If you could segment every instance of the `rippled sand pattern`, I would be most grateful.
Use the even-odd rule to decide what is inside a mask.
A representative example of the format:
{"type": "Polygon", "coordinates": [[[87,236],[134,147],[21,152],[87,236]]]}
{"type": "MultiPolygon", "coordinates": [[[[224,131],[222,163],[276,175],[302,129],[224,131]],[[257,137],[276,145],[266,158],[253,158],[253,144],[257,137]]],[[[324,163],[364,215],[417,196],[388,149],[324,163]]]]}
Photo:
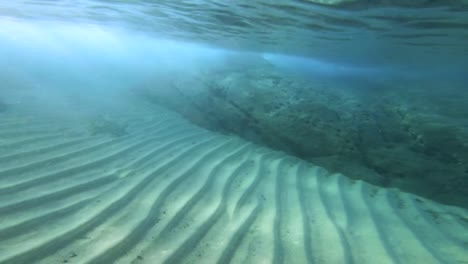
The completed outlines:
{"type": "Polygon", "coordinates": [[[219,135],[194,126],[172,113],[155,108],[147,110],[141,109],[120,118],[119,122],[128,123],[127,134],[119,137],[99,133],[92,135],[79,124],[50,119],[31,113],[0,113],[0,263],[281,263],[465,263],[468,259],[467,244],[468,211],[459,208],[445,206],[396,190],[380,188],[336,174],[330,174],[320,168],[284,154],[251,144],[235,137],[219,135]]]}

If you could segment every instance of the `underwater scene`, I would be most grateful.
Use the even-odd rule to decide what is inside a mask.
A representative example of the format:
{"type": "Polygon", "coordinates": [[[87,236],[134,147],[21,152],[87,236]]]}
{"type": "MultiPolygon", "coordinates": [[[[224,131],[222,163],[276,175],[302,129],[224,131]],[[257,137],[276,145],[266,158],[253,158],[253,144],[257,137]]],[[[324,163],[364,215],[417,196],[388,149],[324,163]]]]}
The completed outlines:
{"type": "Polygon", "coordinates": [[[412,264],[468,264],[468,0],[109,0],[0,0],[0,264],[119,263],[209,263],[412,264]]]}

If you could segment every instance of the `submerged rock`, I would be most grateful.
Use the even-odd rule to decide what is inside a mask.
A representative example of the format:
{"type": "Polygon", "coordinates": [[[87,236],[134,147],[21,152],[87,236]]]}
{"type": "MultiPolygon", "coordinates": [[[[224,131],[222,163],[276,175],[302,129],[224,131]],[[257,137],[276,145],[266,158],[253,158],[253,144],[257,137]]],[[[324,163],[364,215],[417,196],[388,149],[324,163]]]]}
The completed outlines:
{"type": "Polygon", "coordinates": [[[195,78],[182,77],[164,84],[158,80],[158,87],[148,86],[141,91],[145,97],[180,113],[192,122],[218,132],[235,134],[253,142],[292,154],[334,172],[342,173],[354,179],[360,179],[381,186],[398,188],[445,203],[468,207],[468,198],[465,194],[468,190],[468,137],[455,128],[461,125],[468,115],[460,114],[455,124],[450,124],[449,117],[434,110],[427,89],[414,87],[414,91],[424,89],[422,94],[412,95],[393,87],[386,89],[375,89],[378,83],[352,83],[321,78],[301,79],[296,76],[278,72],[274,67],[266,62],[255,62],[251,68],[247,64],[234,61],[226,66],[198,74],[195,78]],[[407,101],[401,99],[406,96],[407,101]]]}

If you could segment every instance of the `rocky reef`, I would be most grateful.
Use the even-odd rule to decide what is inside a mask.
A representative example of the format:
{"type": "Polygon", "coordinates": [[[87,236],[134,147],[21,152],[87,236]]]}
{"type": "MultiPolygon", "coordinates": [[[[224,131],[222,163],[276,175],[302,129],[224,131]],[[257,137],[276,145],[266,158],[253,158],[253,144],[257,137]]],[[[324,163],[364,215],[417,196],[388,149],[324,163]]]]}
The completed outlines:
{"type": "Polygon", "coordinates": [[[157,86],[147,85],[140,91],[147,99],[175,110],[194,123],[216,131],[237,135],[253,142],[286,152],[324,167],[333,172],[342,173],[354,179],[359,179],[381,186],[397,188],[423,196],[443,203],[468,207],[468,145],[468,111],[463,102],[468,99],[468,95],[460,94],[455,86],[451,95],[449,89],[433,89],[418,82],[402,84],[392,81],[338,80],[334,78],[310,78],[306,79],[279,71],[267,62],[260,60],[246,62],[233,60],[222,67],[188,77],[180,75],[177,79],[158,79],[157,86]]]}

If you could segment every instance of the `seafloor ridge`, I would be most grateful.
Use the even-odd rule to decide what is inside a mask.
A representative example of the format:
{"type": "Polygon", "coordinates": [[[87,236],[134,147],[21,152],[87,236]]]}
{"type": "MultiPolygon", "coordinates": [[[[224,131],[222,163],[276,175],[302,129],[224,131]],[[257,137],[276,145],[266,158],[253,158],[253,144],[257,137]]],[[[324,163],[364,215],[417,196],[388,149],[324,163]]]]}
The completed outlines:
{"type": "Polygon", "coordinates": [[[235,136],[223,135],[197,127],[171,111],[128,97],[136,104],[103,117],[89,117],[73,120],[42,114],[35,110],[23,110],[16,107],[0,115],[0,263],[277,263],[462,263],[468,259],[466,230],[468,223],[468,213],[465,209],[447,206],[398,190],[378,187],[331,172],[289,155],[250,143],[235,136]]]}

